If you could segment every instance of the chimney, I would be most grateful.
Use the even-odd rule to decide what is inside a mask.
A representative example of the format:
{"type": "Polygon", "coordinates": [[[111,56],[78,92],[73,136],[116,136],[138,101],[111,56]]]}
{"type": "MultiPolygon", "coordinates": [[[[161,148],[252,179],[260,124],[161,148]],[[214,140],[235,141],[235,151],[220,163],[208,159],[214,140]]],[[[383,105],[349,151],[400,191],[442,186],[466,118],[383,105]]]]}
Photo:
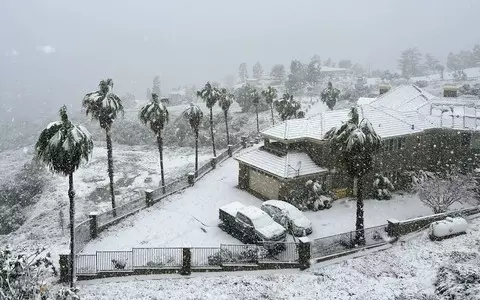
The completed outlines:
{"type": "Polygon", "coordinates": [[[387,93],[391,88],[391,86],[389,85],[379,85],[379,94],[381,95],[387,93]]]}
{"type": "Polygon", "coordinates": [[[458,89],[456,86],[451,85],[447,85],[443,87],[443,97],[450,97],[454,98],[457,97],[457,93],[458,89]]]}

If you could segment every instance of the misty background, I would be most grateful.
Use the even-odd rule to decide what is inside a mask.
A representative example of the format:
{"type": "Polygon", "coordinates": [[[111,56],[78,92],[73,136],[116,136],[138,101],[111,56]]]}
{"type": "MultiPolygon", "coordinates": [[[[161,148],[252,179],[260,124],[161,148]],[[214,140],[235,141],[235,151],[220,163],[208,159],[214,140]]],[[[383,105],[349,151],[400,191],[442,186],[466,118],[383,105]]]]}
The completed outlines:
{"type": "Polygon", "coordinates": [[[477,30],[480,26],[480,1],[466,1],[264,1],[245,0],[241,1],[210,0],[204,1],[158,1],[154,0],[132,1],[69,1],[59,0],[25,1],[3,0],[0,5],[0,119],[6,121],[20,117],[35,117],[56,112],[61,104],[66,103],[73,109],[80,109],[81,99],[85,93],[96,89],[100,78],[114,78],[116,94],[132,93],[139,99],[145,98],[145,89],[151,87],[153,75],[160,75],[163,94],[180,85],[195,84],[199,86],[208,80],[223,81],[227,75],[237,76],[239,63],[246,62],[250,71],[255,62],[259,60],[267,74],[274,64],[285,64],[286,69],[293,58],[305,61],[317,53],[323,60],[329,58],[335,61],[349,59],[368,68],[396,69],[400,52],[409,47],[417,47],[421,51],[433,54],[444,62],[448,53],[470,48],[480,40],[477,30]]]}

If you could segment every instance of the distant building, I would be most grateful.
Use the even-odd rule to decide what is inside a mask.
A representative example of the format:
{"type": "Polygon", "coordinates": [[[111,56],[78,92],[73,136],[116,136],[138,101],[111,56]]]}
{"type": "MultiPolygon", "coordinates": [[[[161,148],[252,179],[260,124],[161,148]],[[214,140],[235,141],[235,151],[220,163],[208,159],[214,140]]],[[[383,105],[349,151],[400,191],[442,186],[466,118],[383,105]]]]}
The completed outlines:
{"type": "MultiPolygon", "coordinates": [[[[382,150],[376,155],[374,168],[366,182],[366,188],[373,189],[373,175],[378,172],[389,178],[397,189],[403,188],[409,180],[407,171],[424,170],[437,170],[439,166],[456,165],[462,168],[472,170],[477,163],[476,154],[480,154],[480,135],[477,130],[480,126],[477,122],[477,106],[465,100],[438,98],[412,85],[406,85],[391,90],[365,104],[359,106],[360,118],[365,118],[369,120],[377,133],[382,137],[382,150]],[[463,108],[463,114],[457,114],[459,108],[463,108]]],[[[264,147],[236,156],[239,166],[239,187],[263,199],[279,199],[294,203],[304,196],[305,183],[309,180],[316,180],[327,185],[339,193],[351,191],[352,179],[347,176],[340,165],[335,163],[336,159],[324,137],[325,133],[333,127],[339,126],[348,119],[349,109],[326,111],[310,118],[289,120],[261,132],[264,140],[264,147]]]]}

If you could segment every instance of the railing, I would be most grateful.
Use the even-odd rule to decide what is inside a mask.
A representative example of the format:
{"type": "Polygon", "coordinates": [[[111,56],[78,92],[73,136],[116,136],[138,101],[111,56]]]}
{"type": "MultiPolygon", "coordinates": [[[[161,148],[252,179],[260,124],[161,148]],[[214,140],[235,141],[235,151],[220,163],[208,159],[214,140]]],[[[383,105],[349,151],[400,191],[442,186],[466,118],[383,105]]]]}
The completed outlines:
{"type": "Polygon", "coordinates": [[[90,227],[90,220],[88,219],[78,224],[75,228],[75,252],[77,253],[83,249],[85,245],[89,242],[91,238],[90,227]]]}
{"type": "Polygon", "coordinates": [[[150,268],[148,269],[156,268],[178,268],[182,267],[183,263],[183,257],[182,248],[132,248],[133,264],[133,268],[150,268]]]}
{"type": "MultiPolygon", "coordinates": [[[[356,239],[357,231],[351,231],[331,236],[320,238],[313,240],[311,247],[311,257],[315,258],[327,256],[339,253],[355,248],[356,244],[356,239]]],[[[387,234],[387,225],[383,225],[364,229],[365,245],[361,246],[372,246],[377,244],[386,243],[384,238],[387,234]]]]}
{"type": "MultiPolygon", "coordinates": [[[[116,272],[133,271],[133,264],[132,251],[96,251],[96,266],[97,272],[116,272]]],[[[81,255],[77,257],[83,257],[81,255]]]]}
{"type": "Polygon", "coordinates": [[[197,268],[207,268],[218,267],[222,265],[221,256],[221,249],[218,247],[205,247],[201,248],[191,248],[192,256],[192,267],[197,268]]]}

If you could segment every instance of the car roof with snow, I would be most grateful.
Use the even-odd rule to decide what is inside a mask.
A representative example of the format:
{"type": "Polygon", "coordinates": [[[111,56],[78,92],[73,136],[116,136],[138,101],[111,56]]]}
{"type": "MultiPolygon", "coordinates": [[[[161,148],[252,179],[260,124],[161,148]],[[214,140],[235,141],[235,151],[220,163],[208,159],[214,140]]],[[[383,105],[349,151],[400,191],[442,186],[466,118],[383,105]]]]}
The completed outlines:
{"type": "Polygon", "coordinates": [[[231,215],[235,216],[236,214],[240,209],[245,207],[246,206],[237,201],[230,203],[219,208],[222,210],[226,212],[231,215]]]}
{"type": "Polygon", "coordinates": [[[270,205],[278,208],[282,210],[298,210],[296,207],[289,203],[284,201],[278,200],[268,200],[264,202],[263,205],[270,205]]]}
{"type": "Polygon", "coordinates": [[[259,208],[254,206],[246,206],[248,207],[243,207],[237,211],[239,212],[247,217],[252,220],[253,220],[266,216],[268,216],[268,214],[267,214],[259,208]]]}

